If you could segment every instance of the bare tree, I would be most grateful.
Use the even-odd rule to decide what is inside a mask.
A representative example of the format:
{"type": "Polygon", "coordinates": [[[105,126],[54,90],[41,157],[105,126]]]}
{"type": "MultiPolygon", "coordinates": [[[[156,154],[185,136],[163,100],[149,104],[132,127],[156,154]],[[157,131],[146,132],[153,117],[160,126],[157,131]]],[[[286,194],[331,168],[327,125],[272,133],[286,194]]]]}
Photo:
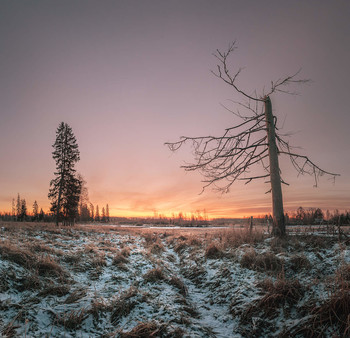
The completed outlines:
{"type": "Polygon", "coordinates": [[[258,179],[266,179],[271,186],[273,213],[273,235],[278,236],[284,236],[286,232],[285,226],[281,183],[287,184],[281,179],[279,164],[279,155],[285,155],[289,157],[294,167],[299,174],[308,174],[314,176],[316,186],[320,176],[327,174],[334,178],[339,175],[324,170],[315,164],[306,156],[297,153],[286,139],[286,135],[281,135],[276,127],[277,118],[272,113],[271,95],[279,92],[291,94],[296,94],[288,89],[291,84],[302,84],[309,81],[298,79],[299,72],[287,77],[279,79],[275,82],[271,82],[271,86],[267,92],[260,95],[248,93],[240,88],[237,83],[237,79],[241,72],[241,68],[232,73],[228,66],[228,58],[235,49],[235,43],[232,43],[226,52],[217,51],[214,55],[218,59],[217,69],[212,73],[231,87],[242,97],[242,101],[235,103],[244,110],[244,115],[240,110],[234,111],[224,107],[240,119],[239,123],[232,127],[226,129],[221,136],[181,137],[178,142],[166,143],[171,151],[176,151],[187,142],[191,142],[194,150],[195,163],[182,166],[186,171],[200,171],[204,177],[203,192],[206,187],[212,186],[223,192],[228,192],[232,184],[236,181],[245,181],[246,184],[258,179]],[[264,171],[260,174],[252,174],[251,168],[259,164],[264,171]]]}

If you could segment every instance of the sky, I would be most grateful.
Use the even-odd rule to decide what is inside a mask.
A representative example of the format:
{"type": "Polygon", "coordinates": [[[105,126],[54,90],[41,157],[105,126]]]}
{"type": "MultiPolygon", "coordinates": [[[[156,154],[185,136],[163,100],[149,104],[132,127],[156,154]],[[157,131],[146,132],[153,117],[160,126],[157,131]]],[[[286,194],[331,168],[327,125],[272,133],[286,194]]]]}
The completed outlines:
{"type": "Polygon", "coordinates": [[[244,91],[261,93],[271,82],[294,73],[301,68],[301,77],[312,80],[309,84],[295,88],[300,95],[274,94],[271,98],[275,115],[286,133],[291,132],[290,143],[301,148],[297,150],[325,169],[340,174],[334,182],[323,176],[315,189],[312,178],[298,175],[287,161],[280,160],[282,173],[289,186],[283,186],[285,211],[296,210],[299,206],[341,210],[350,209],[350,119],[348,99],[350,71],[350,3],[346,1],[301,1],[179,0],[175,1],[153,0],[136,1],[44,0],[1,0],[0,9],[0,211],[10,211],[12,198],[25,197],[30,210],[35,199],[45,212],[51,207],[47,197],[50,180],[54,177],[55,165],[52,155],[56,129],[62,120],[72,127],[79,146],[81,159],[75,168],[85,177],[91,202],[102,207],[108,203],[112,216],[152,216],[156,213],[167,215],[180,212],[189,213],[205,209],[210,217],[241,217],[271,212],[271,195],[265,193],[268,189],[267,183],[255,181],[247,185],[239,183],[233,185],[229,193],[223,195],[209,189],[201,194],[202,186],[200,173],[186,172],[179,167],[192,159],[191,146],[185,147],[173,154],[163,143],[178,140],[180,136],[220,135],[224,129],[238,123],[237,118],[222,108],[221,104],[237,109],[230,100],[242,100],[235,92],[210,72],[216,68],[215,49],[225,50],[233,40],[237,47],[229,63],[232,69],[244,68],[237,82],[244,91]]]}

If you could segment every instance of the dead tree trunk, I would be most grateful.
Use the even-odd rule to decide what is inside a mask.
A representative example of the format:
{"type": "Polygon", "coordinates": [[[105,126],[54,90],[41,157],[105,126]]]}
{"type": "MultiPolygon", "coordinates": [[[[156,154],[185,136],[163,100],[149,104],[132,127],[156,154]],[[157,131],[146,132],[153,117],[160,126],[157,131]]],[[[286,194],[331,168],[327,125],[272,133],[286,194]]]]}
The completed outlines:
{"type": "Polygon", "coordinates": [[[273,227],[272,234],[275,236],[284,236],[286,232],[285,225],[282,194],[281,182],[279,165],[278,156],[278,151],[276,143],[275,126],[274,118],[272,112],[272,107],[270,97],[266,96],[264,101],[265,107],[265,114],[267,131],[268,145],[269,156],[270,172],[271,191],[272,195],[273,215],[273,227]]]}

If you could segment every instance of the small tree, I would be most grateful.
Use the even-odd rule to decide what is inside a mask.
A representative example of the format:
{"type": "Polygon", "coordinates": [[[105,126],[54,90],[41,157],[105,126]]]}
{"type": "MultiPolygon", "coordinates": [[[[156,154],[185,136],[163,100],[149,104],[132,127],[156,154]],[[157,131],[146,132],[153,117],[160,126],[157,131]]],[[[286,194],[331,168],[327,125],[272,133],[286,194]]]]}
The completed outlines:
{"type": "Polygon", "coordinates": [[[37,221],[38,219],[38,205],[36,199],[33,204],[33,221],[37,221]]]}
{"type": "Polygon", "coordinates": [[[85,180],[81,174],[78,174],[78,177],[81,183],[81,188],[79,202],[79,211],[80,221],[85,222],[89,221],[90,219],[90,213],[89,206],[88,208],[89,202],[88,189],[86,185],[87,184],[85,180]]]}
{"type": "Polygon", "coordinates": [[[25,199],[21,199],[20,217],[19,217],[22,222],[26,220],[27,216],[27,208],[26,201],[25,199]]]}
{"type": "Polygon", "coordinates": [[[78,211],[78,206],[81,187],[81,182],[76,175],[75,165],[80,159],[80,153],[78,149],[78,144],[71,128],[68,124],[61,122],[56,132],[56,139],[54,145],[53,158],[56,162],[56,172],[54,173],[55,177],[50,183],[50,188],[48,196],[51,201],[51,210],[56,216],[56,226],[59,222],[62,218],[67,223],[73,223],[78,211]]]}
{"type": "Polygon", "coordinates": [[[100,218],[99,207],[97,204],[96,206],[95,221],[98,222],[100,221],[100,218]]]}
{"type": "Polygon", "coordinates": [[[106,221],[106,216],[105,209],[106,208],[102,207],[102,215],[101,220],[104,224],[106,221]]]}
{"type": "Polygon", "coordinates": [[[94,221],[95,218],[94,213],[94,206],[91,202],[90,204],[90,215],[91,221],[94,221]]]}
{"type": "Polygon", "coordinates": [[[20,220],[21,210],[21,201],[19,193],[17,194],[16,209],[16,219],[17,221],[20,220]]]}
{"type": "Polygon", "coordinates": [[[41,207],[40,212],[38,217],[39,219],[39,221],[43,221],[45,216],[43,209],[41,207]]]}
{"type": "Polygon", "coordinates": [[[109,206],[107,203],[106,208],[106,222],[109,222],[110,221],[109,206]]]}
{"type": "Polygon", "coordinates": [[[225,53],[217,50],[214,56],[218,59],[217,69],[213,74],[222,80],[241,96],[242,102],[235,102],[247,112],[243,114],[239,111],[228,110],[240,119],[239,123],[232,127],[227,128],[221,136],[183,137],[178,142],[166,143],[171,151],[176,151],[187,142],[191,142],[194,149],[195,163],[182,166],[187,171],[200,171],[204,177],[204,184],[203,191],[206,187],[213,186],[226,193],[234,182],[240,180],[248,183],[258,179],[268,179],[271,186],[273,217],[273,235],[280,236],[285,236],[285,225],[281,183],[285,183],[280,177],[279,155],[285,155],[289,157],[295,169],[301,174],[314,175],[316,186],[318,181],[318,177],[327,174],[333,177],[338,175],[325,171],[315,164],[306,156],[296,153],[290,145],[276,129],[277,118],[273,115],[270,96],[279,92],[289,93],[288,86],[294,84],[301,84],[308,81],[297,79],[299,71],[293,75],[271,82],[271,86],[267,93],[258,94],[249,94],[240,88],[236,81],[242,69],[239,69],[233,73],[229,70],[228,61],[229,56],[236,49],[234,42],[225,53]],[[250,169],[256,165],[261,165],[264,173],[250,176],[250,169]],[[221,187],[218,182],[225,182],[221,187]]]}

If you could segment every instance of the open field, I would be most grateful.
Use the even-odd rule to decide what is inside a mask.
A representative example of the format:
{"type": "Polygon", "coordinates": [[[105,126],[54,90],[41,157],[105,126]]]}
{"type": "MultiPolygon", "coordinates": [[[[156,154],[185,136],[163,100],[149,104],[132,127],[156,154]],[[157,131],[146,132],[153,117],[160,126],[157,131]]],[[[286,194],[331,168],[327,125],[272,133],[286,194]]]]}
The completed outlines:
{"type": "Polygon", "coordinates": [[[298,233],[283,241],[270,238],[258,231],[250,233],[243,229],[174,229],[120,228],[109,226],[77,226],[73,228],[58,228],[52,225],[32,224],[0,223],[0,332],[6,337],[256,337],[341,337],[350,335],[350,248],[346,238],[339,241],[338,236],[322,236],[298,233]]]}

